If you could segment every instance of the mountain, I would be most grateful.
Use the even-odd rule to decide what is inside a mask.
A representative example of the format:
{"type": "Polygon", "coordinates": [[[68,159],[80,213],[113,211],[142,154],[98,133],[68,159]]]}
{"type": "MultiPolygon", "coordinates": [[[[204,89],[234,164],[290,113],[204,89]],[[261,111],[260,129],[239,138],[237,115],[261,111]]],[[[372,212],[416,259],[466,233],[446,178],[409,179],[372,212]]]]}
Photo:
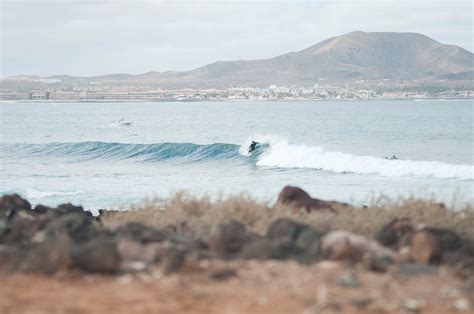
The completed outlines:
{"type": "Polygon", "coordinates": [[[474,75],[474,59],[472,53],[458,46],[442,44],[422,34],[412,33],[379,32],[369,33],[357,31],[328,39],[303,50],[286,54],[268,59],[245,61],[218,61],[193,70],[181,72],[150,72],[138,75],[117,74],[91,78],[100,81],[120,81],[151,82],[165,86],[217,86],[248,85],[267,86],[271,84],[294,85],[312,85],[320,79],[334,81],[367,80],[376,79],[391,79],[412,80],[432,78],[452,80],[461,79],[472,79],[474,75]]]}

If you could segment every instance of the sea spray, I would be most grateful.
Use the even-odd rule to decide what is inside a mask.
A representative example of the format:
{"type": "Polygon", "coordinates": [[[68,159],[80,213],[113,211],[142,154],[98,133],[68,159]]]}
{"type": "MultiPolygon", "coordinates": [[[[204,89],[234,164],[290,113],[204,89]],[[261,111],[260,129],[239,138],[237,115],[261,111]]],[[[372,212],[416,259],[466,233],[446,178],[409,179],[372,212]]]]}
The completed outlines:
{"type": "Polygon", "coordinates": [[[257,163],[258,166],[276,167],[283,168],[305,168],[329,171],[339,173],[376,174],[382,176],[392,177],[401,176],[421,176],[445,179],[450,178],[466,180],[474,180],[474,166],[470,165],[459,165],[433,161],[393,160],[388,160],[384,158],[372,156],[360,156],[342,152],[335,152],[325,151],[322,147],[316,146],[299,145],[291,144],[284,140],[273,142],[265,153],[261,155],[257,163]]]}

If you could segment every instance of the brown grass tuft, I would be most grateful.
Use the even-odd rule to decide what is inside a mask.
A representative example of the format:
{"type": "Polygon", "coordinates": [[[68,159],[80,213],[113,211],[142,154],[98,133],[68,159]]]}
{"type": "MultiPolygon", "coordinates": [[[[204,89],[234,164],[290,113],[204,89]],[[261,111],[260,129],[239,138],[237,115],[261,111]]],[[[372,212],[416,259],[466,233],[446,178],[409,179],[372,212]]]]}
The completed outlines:
{"type": "Polygon", "coordinates": [[[199,237],[208,238],[218,224],[234,219],[247,223],[253,230],[262,234],[266,232],[268,225],[276,219],[282,217],[287,217],[300,222],[312,225],[317,228],[329,230],[343,229],[367,236],[373,236],[384,224],[397,217],[409,217],[416,223],[434,227],[445,228],[455,231],[462,237],[474,242],[474,210],[471,204],[459,209],[452,209],[434,201],[412,198],[393,200],[382,196],[369,207],[355,207],[351,209],[342,209],[336,214],[326,211],[308,213],[304,212],[294,212],[280,205],[271,206],[268,202],[259,202],[246,194],[240,194],[212,201],[209,196],[197,197],[190,195],[185,192],[179,192],[169,199],[147,199],[123,211],[114,211],[106,212],[102,218],[104,225],[110,229],[127,222],[137,222],[161,228],[171,225],[180,226],[184,221],[199,237]]]}

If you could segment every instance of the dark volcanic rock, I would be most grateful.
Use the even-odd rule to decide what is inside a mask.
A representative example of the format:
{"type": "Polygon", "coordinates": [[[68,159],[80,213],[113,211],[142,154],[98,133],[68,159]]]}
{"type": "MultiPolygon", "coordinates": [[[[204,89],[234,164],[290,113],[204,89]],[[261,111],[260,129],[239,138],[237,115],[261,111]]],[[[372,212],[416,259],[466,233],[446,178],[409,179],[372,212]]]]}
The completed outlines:
{"type": "Polygon", "coordinates": [[[128,223],[121,226],[115,230],[115,234],[120,238],[127,238],[137,242],[143,243],[158,242],[164,241],[166,238],[165,234],[159,230],[152,227],[148,226],[138,223],[128,223]]]}
{"type": "Polygon", "coordinates": [[[63,270],[71,267],[72,263],[70,253],[71,242],[67,236],[64,235],[57,238],[32,246],[32,248],[28,250],[26,254],[22,259],[18,271],[31,272],[51,274],[59,270],[63,270]]]}
{"type": "Polygon", "coordinates": [[[454,232],[450,230],[439,228],[427,227],[422,230],[429,232],[439,239],[441,248],[444,252],[449,251],[453,251],[461,249],[466,243],[460,236],[454,232]]]}
{"type": "Polygon", "coordinates": [[[170,247],[161,249],[158,254],[157,259],[160,263],[161,268],[164,274],[168,274],[172,273],[177,272],[183,267],[186,260],[187,251],[186,250],[174,247],[170,247]]]}
{"type": "Polygon", "coordinates": [[[158,243],[154,243],[144,244],[130,239],[122,238],[118,238],[117,241],[117,249],[119,253],[120,257],[121,263],[120,269],[126,271],[132,271],[141,270],[145,269],[159,260],[159,252],[163,247],[165,243],[162,242],[158,243]]]}
{"type": "Polygon", "coordinates": [[[120,256],[117,247],[117,243],[113,238],[105,237],[99,237],[87,242],[74,244],[71,251],[72,259],[75,266],[87,272],[108,273],[115,273],[119,270],[120,264],[120,256]]]}
{"type": "Polygon", "coordinates": [[[50,207],[39,204],[35,206],[33,210],[35,210],[33,211],[40,214],[44,214],[51,210],[51,208],[50,207]]]}
{"type": "Polygon", "coordinates": [[[260,237],[257,234],[249,230],[247,226],[237,221],[231,221],[228,223],[219,225],[217,231],[211,238],[208,242],[209,246],[211,250],[215,251],[218,256],[224,258],[230,258],[235,257],[246,244],[260,237]]]}
{"type": "Polygon", "coordinates": [[[17,212],[11,219],[1,221],[0,234],[0,243],[3,243],[13,245],[23,245],[31,242],[35,234],[39,231],[48,223],[49,219],[43,216],[39,217],[34,211],[27,210],[17,212]]]}
{"type": "Polygon", "coordinates": [[[307,227],[301,232],[295,242],[296,246],[300,249],[304,251],[304,256],[302,261],[311,262],[315,261],[321,257],[320,241],[322,237],[327,233],[324,231],[317,230],[313,228],[307,227]]]}
{"type": "Polygon", "coordinates": [[[241,258],[254,259],[277,259],[281,260],[288,259],[293,259],[307,263],[315,261],[319,257],[320,239],[326,233],[317,230],[307,225],[296,222],[286,218],[280,218],[272,223],[269,227],[266,234],[266,238],[251,242],[245,246],[241,254],[241,258]]]}
{"type": "Polygon", "coordinates": [[[375,238],[381,245],[387,246],[393,249],[398,249],[403,246],[407,244],[409,238],[414,231],[414,227],[412,222],[407,218],[396,218],[391,221],[385,225],[376,233],[375,238]]]}
{"type": "Polygon", "coordinates": [[[320,239],[328,232],[321,230],[317,230],[308,225],[298,223],[286,218],[280,218],[270,225],[267,231],[266,238],[273,239],[286,238],[292,241],[296,247],[306,252],[308,259],[315,259],[319,253],[319,247],[320,239]]]}
{"type": "Polygon", "coordinates": [[[272,222],[267,231],[266,236],[268,239],[287,238],[292,241],[296,240],[303,230],[309,227],[308,226],[296,222],[290,219],[286,218],[280,218],[273,222],[272,222]]]}
{"type": "Polygon", "coordinates": [[[70,203],[65,203],[67,204],[61,204],[56,207],[58,208],[52,208],[53,213],[56,215],[70,214],[74,213],[81,214],[91,217],[92,217],[92,213],[85,211],[84,210],[82,206],[77,206],[70,203]]]}
{"type": "Polygon", "coordinates": [[[26,200],[22,198],[17,194],[13,194],[11,195],[3,195],[0,199],[0,219],[9,219],[15,215],[19,211],[27,211],[31,210],[31,204],[26,200]]]}
{"type": "Polygon", "coordinates": [[[57,236],[62,234],[66,234],[75,241],[85,241],[91,239],[98,231],[98,229],[94,223],[94,221],[91,216],[84,214],[80,212],[73,212],[68,214],[63,214],[55,218],[46,226],[44,230],[45,234],[48,238],[53,238],[57,236]]]}
{"type": "Polygon", "coordinates": [[[4,241],[3,239],[5,235],[6,235],[9,230],[8,226],[8,222],[7,219],[0,219],[0,243],[3,243],[4,241]]]}
{"type": "Polygon", "coordinates": [[[21,261],[21,257],[19,253],[19,249],[16,248],[11,246],[3,245],[0,244],[0,274],[10,273],[16,270],[20,261],[21,261]]]}
{"type": "Polygon", "coordinates": [[[264,238],[262,239],[256,240],[246,245],[241,252],[240,257],[246,259],[259,259],[263,260],[270,259],[282,260],[291,259],[297,259],[303,256],[304,251],[297,247],[294,242],[287,238],[271,239],[264,238]]]}
{"type": "Polygon", "coordinates": [[[470,244],[454,232],[446,229],[431,227],[416,228],[413,222],[407,218],[396,218],[385,225],[375,235],[376,240],[383,245],[394,249],[399,250],[405,247],[408,248],[408,255],[402,259],[406,261],[410,260],[420,263],[437,263],[443,260],[451,262],[458,260],[462,260],[464,255],[469,255],[467,252],[470,244]]]}

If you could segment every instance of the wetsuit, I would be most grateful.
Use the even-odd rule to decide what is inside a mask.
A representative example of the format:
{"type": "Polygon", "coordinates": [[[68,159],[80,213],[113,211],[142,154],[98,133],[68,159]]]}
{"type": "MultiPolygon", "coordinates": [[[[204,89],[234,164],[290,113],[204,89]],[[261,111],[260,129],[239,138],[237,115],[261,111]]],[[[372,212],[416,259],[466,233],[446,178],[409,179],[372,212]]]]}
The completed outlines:
{"type": "Polygon", "coordinates": [[[260,143],[253,141],[252,142],[250,146],[249,145],[249,150],[248,152],[250,153],[256,149],[256,146],[260,143]]]}

